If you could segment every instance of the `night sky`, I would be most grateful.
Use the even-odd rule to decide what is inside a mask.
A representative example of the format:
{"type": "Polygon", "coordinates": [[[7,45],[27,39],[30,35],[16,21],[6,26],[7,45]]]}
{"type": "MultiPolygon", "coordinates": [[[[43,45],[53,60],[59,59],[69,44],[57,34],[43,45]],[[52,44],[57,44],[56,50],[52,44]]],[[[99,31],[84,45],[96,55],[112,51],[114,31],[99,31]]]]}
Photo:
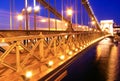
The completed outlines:
{"type": "MultiPolygon", "coordinates": [[[[99,22],[101,20],[106,20],[113,19],[115,23],[119,24],[120,26],[120,8],[119,3],[120,5],[120,0],[89,0],[91,6],[99,22]]],[[[2,14],[7,15],[3,13],[1,12],[6,12],[8,14],[10,10],[10,0],[0,0],[1,1],[0,4],[0,24],[3,23],[2,20],[4,17],[1,15],[4,15],[2,14]]],[[[24,7],[24,1],[26,0],[13,0],[13,3],[11,4],[15,5],[13,7],[13,12],[16,13],[20,13],[21,11],[24,7]]],[[[63,0],[64,2],[64,17],[65,15],[65,11],[67,7],[70,7],[70,4],[74,5],[72,7],[74,8],[75,6],[75,0],[68,0],[63,0]],[[71,1],[71,3],[69,2],[71,1]]],[[[40,4],[41,8],[39,15],[42,16],[47,16],[47,10],[41,5],[40,4]]],[[[61,9],[61,0],[56,0],[56,5],[57,3],[56,7],[59,12],[62,12],[60,11],[61,9]]],[[[76,1],[78,1],[78,5],[77,3],[78,7],[77,5],[79,12],[78,10],[78,14],[80,14],[81,14],[80,9],[80,0],[77,0],[76,1]]],[[[28,5],[33,7],[33,0],[28,0],[28,5]]],[[[54,7],[55,6],[54,4],[54,0],[50,0],[50,4],[54,7]]],[[[88,22],[86,23],[90,22],[86,20],[90,20],[89,19],[85,19],[86,18],[88,17],[83,17],[84,18],[84,21],[88,22]]],[[[80,15],[78,17],[78,23],[82,22],[80,20],[80,15]]],[[[86,13],[84,15],[85,9],[83,9],[83,16],[85,15],[86,13]]],[[[76,21],[74,20],[75,16],[73,16],[73,21],[76,21]]],[[[6,22],[8,21],[6,20],[5,20],[6,22]]],[[[49,0],[45,0],[47,1],[49,0]]],[[[6,17],[5,19],[7,19],[6,17]]]]}
{"type": "Polygon", "coordinates": [[[119,24],[120,26],[120,0],[89,0],[91,5],[98,20],[104,20],[109,19],[113,19],[115,23],[119,24]]]}

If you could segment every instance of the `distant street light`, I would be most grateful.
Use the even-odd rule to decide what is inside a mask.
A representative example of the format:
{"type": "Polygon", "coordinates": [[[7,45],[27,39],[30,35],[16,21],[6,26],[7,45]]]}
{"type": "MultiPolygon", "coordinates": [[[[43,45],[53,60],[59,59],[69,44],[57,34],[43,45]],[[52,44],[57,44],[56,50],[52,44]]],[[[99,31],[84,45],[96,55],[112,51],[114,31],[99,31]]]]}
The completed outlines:
{"type": "Polygon", "coordinates": [[[29,26],[29,14],[31,14],[33,9],[34,10],[34,30],[36,30],[36,14],[40,11],[40,7],[39,6],[34,6],[34,8],[32,9],[32,7],[27,7],[27,9],[26,10],[24,8],[22,9],[22,13],[24,16],[27,13],[26,21],[27,23],[26,24],[28,27],[26,27],[26,30],[28,30],[30,26],[29,26]],[[27,11],[27,12],[26,11],[27,11]]]}
{"type": "Polygon", "coordinates": [[[96,23],[93,19],[91,22],[91,27],[93,28],[93,32],[94,31],[96,23]]]}
{"type": "Polygon", "coordinates": [[[20,23],[19,28],[17,29],[22,30],[22,26],[23,16],[22,14],[18,14],[17,17],[17,18],[20,23]]]}
{"type": "Polygon", "coordinates": [[[27,13],[30,14],[32,11],[32,7],[28,7],[27,9],[27,13]]]}
{"type": "Polygon", "coordinates": [[[70,8],[67,9],[67,14],[68,16],[72,16],[73,12],[74,11],[70,8]]]}
{"type": "Polygon", "coordinates": [[[27,7],[27,11],[28,17],[28,31],[30,28],[30,16],[29,16],[32,12],[32,7],[28,6],[30,7],[27,7]]]}
{"type": "Polygon", "coordinates": [[[33,75],[32,71],[27,71],[25,75],[27,80],[24,81],[28,81],[33,75]]]}
{"type": "Polygon", "coordinates": [[[68,8],[67,11],[67,15],[71,21],[72,23],[72,18],[73,12],[72,8],[68,8]]]}
{"type": "Polygon", "coordinates": [[[94,25],[97,23],[94,21],[92,21],[91,24],[94,25]]]}
{"type": "Polygon", "coordinates": [[[40,6],[35,6],[34,9],[34,13],[38,13],[40,9],[40,6]]]}
{"type": "Polygon", "coordinates": [[[68,27],[67,31],[73,31],[72,24],[72,18],[73,12],[72,8],[68,8],[66,11],[66,13],[69,19],[68,27]]]}

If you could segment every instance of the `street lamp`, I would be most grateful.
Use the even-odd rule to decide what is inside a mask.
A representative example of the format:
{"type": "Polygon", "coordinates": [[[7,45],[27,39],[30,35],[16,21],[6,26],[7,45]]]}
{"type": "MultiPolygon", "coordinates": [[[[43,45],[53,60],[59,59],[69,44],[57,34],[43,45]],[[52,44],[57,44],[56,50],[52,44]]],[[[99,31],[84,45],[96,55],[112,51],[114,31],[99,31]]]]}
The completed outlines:
{"type": "Polygon", "coordinates": [[[17,17],[18,21],[20,21],[20,24],[18,29],[21,30],[22,30],[22,25],[23,15],[22,14],[18,14],[17,17]]]}
{"type": "Polygon", "coordinates": [[[25,9],[24,7],[22,10],[22,14],[25,15],[26,15],[26,28],[24,29],[28,30],[30,28],[29,23],[30,18],[29,20],[29,14],[32,13],[32,7],[28,7],[25,9]]]}
{"type": "Polygon", "coordinates": [[[91,21],[91,25],[93,29],[93,32],[95,27],[96,22],[93,20],[91,21]]]}
{"type": "Polygon", "coordinates": [[[38,6],[34,6],[34,30],[36,30],[36,14],[40,11],[40,7],[38,6]]]}
{"type": "Polygon", "coordinates": [[[67,15],[71,21],[72,23],[72,18],[73,12],[72,8],[68,8],[67,11],[67,15]]]}
{"type": "Polygon", "coordinates": [[[97,23],[94,21],[92,21],[91,24],[94,25],[97,23]]]}
{"type": "Polygon", "coordinates": [[[28,7],[27,9],[27,13],[30,14],[32,11],[32,7],[28,7]]]}
{"type": "Polygon", "coordinates": [[[72,8],[68,8],[67,10],[67,14],[68,16],[72,16],[73,12],[72,8]]]}
{"type": "Polygon", "coordinates": [[[32,12],[32,7],[27,7],[27,11],[28,17],[28,29],[30,29],[30,16],[29,16],[32,12]]]}
{"type": "Polygon", "coordinates": [[[67,15],[70,21],[68,25],[68,29],[66,30],[70,31],[73,31],[72,24],[72,18],[73,12],[72,8],[68,8],[66,12],[67,12],[67,15]]]}

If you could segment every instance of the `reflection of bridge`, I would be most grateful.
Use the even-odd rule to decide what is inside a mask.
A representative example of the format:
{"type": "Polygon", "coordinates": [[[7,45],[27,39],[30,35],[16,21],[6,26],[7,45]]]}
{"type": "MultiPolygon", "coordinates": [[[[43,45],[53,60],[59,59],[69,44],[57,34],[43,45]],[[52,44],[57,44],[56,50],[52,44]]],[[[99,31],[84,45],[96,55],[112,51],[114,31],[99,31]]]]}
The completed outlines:
{"type": "MultiPolygon", "coordinates": [[[[9,81],[22,81],[22,80],[26,81],[30,80],[31,81],[36,81],[40,79],[43,80],[50,80],[52,79],[58,81],[62,79],[66,74],[66,73],[65,69],[80,56],[80,52],[96,42],[104,38],[105,37],[110,36],[108,33],[104,32],[101,31],[99,24],[87,0],[82,0],[82,2],[88,12],[88,14],[90,17],[91,21],[92,21],[96,22],[94,24],[96,29],[91,30],[77,31],[73,31],[72,25],[71,21],[65,18],[60,14],[51,6],[44,0],[36,0],[48,9],[48,11],[52,12],[54,15],[61,19],[62,19],[68,23],[68,26],[67,31],[50,31],[30,30],[23,30],[25,31],[17,30],[10,31],[4,30],[6,31],[0,31],[0,36],[1,36],[0,40],[1,46],[0,51],[1,49],[0,60],[0,76],[1,74],[0,80],[9,81]]],[[[26,19],[27,25],[26,24],[26,29],[28,29],[28,24],[28,19],[27,19],[26,19]]],[[[26,17],[27,18],[28,14],[26,12],[26,17]]],[[[33,26],[36,26],[36,23],[34,23],[35,25],[33,26]]]]}

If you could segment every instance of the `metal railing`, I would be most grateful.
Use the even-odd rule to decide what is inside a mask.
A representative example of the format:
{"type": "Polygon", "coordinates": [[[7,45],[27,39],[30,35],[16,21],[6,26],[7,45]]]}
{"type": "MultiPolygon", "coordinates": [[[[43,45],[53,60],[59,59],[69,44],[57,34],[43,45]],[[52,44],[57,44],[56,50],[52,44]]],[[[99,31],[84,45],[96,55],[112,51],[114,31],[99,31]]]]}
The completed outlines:
{"type": "Polygon", "coordinates": [[[6,46],[0,46],[5,49],[5,52],[1,52],[0,57],[0,72],[1,76],[5,77],[7,75],[11,76],[11,78],[12,78],[11,73],[18,74],[14,76],[19,76],[13,79],[18,80],[20,76],[25,76],[25,72],[29,70],[32,70],[33,74],[33,76],[38,76],[37,74],[41,75],[37,78],[35,78],[33,79],[38,79],[42,77],[59,66],[63,63],[67,61],[68,59],[72,58],[72,56],[78,53],[84,48],[87,46],[88,46],[94,41],[104,36],[105,35],[100,32],[73,32],[65,33],[51,34],[47,34],[43,35],[42,32],[38,35],[20,36],[14,37],[10,37],[0,38],[0,42],[1,44],[5,43],[8,45],[6,46]]]}

